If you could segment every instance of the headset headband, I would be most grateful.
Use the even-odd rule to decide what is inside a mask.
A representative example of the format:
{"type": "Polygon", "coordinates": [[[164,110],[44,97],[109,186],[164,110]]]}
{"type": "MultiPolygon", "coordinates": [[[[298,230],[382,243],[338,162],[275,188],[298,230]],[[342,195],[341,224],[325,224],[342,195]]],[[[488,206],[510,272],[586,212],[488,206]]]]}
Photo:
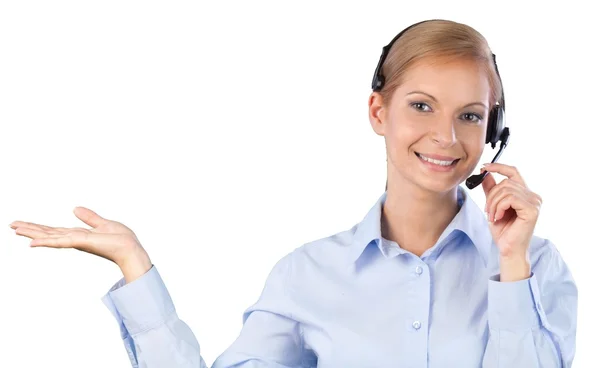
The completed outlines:
{"type": "MultiPolygon", "coordinates": [[[[373,91],[380,91],[383,87],[385,82],[385,78],[382,74],[383,65],[387,56],[393,45],[405,32],[414,27],[418,25],[426,22],[435,21],[441,19],[432,19],[418,22],[409,26],[396,35],[387,45],[383,47],[382,52],[373,77],[371,86],[373,91]]],[[[496,106],[500,107],[505,108],[504,91],[500,75],[496,61],[496,55],[492,52],[492,58],[495,70],[500,82],[501,88],[501,95],[499,100],[496,106]]]]}

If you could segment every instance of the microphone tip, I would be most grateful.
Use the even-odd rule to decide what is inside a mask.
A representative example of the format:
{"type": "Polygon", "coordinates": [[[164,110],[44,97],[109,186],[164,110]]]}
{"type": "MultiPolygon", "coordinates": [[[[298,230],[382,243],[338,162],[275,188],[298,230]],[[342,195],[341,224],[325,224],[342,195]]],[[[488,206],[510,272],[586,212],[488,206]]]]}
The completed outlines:
{"type": "Polygon", "coordinates": [[[479,185],[483,180],[485,174],[480,174],[478,175],[473,175],[468,178],[465,183],[468,189],[472,189],[479,185]]]}

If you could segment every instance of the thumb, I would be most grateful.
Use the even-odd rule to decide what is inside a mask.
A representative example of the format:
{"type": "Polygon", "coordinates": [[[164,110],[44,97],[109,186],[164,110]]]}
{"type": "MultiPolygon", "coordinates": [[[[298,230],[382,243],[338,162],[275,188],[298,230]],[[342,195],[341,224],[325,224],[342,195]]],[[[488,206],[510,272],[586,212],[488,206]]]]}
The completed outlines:
{"type": "Polygon", "coordinates": [[[75,207],[73,211],[76,217],[85,223],[93,228],[96,228],[101,225],[107,222],[107,220],[103,218],[93,211],[85,207],[75,207]]]}

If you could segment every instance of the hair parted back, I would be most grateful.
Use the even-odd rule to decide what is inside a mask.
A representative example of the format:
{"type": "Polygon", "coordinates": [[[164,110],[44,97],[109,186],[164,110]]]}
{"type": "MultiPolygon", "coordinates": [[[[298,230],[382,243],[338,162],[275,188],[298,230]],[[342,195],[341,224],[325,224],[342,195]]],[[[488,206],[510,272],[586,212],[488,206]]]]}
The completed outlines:
{"type": "Polygon", "coordinates": [[[502,94],[502,85],[496,71],[492,53],[486,39],[477,31],[468,25],[448,20],[432,20],[417,24],[410,28],[398,39],[393,44],[382,67],[382,74],[385,78],[385,84],[380,92],[383,98],[384,104],[388,105],[395,90],[402,84],[404,75],[414,64],[424,59],[431,59],[443,61],[449,61],[459,59],[468,59],[480,62],[486,72],[491,90],[490,107],[499,101],[502,94]]]}

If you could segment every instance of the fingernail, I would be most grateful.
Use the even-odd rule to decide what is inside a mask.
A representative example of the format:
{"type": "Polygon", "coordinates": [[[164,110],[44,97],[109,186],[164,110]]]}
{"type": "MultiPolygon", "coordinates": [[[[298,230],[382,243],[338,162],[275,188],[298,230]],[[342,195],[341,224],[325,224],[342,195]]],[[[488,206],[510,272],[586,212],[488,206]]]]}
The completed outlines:
{"type": "Polygon", "coordinates": [[[490,163],[484,163],[483,166],[485,167],[490,165],[490,163]]]}

